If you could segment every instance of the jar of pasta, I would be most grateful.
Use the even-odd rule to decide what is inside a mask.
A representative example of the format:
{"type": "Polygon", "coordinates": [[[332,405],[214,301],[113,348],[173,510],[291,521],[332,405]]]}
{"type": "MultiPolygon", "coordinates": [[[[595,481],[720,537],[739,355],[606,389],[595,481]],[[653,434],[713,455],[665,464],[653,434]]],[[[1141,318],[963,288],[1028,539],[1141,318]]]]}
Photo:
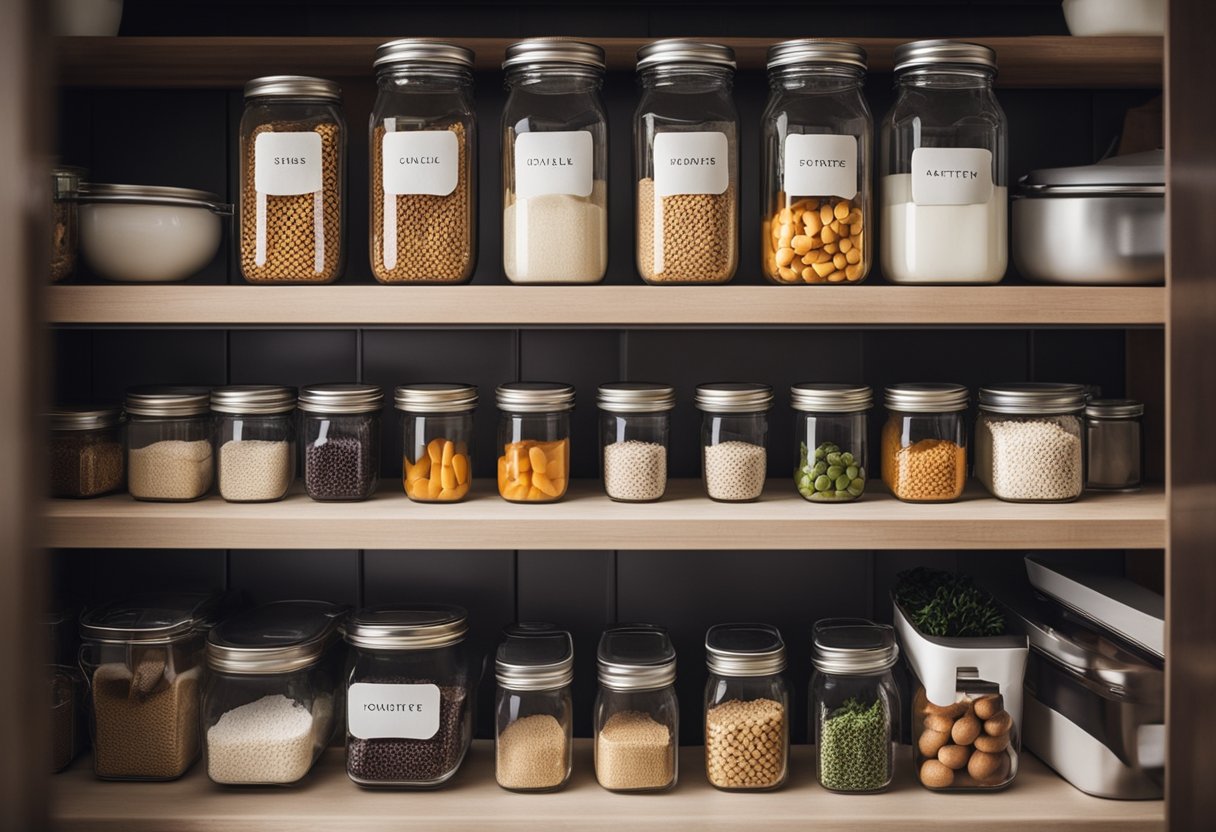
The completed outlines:
{"type": "Polygon", "coordinates": [[[497,464],[497,478],[499,493],[506,500],[517,503],[548,502],[559,500],[565,495],[568,486],[570,465],[570,411],[574,408],[575,389],[570,385],[548,382],[514,382],[501,385],[496,392],[499,413],[498,444],[503,450],[497,464]]]}
{"type": "Polygon", "coordinates": [[[1077,499],[1084,489],[1084,416],[1086,393],[1083,386],[1074,384],[1022,383],[984,387],[979,390],[979,410],[975,433],[975,475],[994,496],[1003,500],[1018,502],[1065,502],[1077,499]]]}
{"type": "Polygon", "coordinates": [[[395,408],[400,411],[403,442],[403,483],[406,494],[412,500],[420,502],[453,502],[465,499],[471,486],[472,469],[470,448],[473,442],[473,414],[478,402],[477,388],[473,385],[436,383],[401,385],[395,389],[395,408]]]}
{"type": "Polygon", "coordinates": [[[934,383],[895,384],[885,390],[885,404],[889,414],[881,435],[882,469],[883,481],[894,497],[907,502],[949,502],[960,498],[965,486],[967,466],[966,452],[967,436],[966,413],[969,400],[969,390],[962,385],[934,383]]]}
{"type": "Polygon", "coordinates": [[[770,385],[747,383],[714,383],[698,385],[695,397],[696,407],[702,411],[702,447],[703,479],[708,496],[719,502],[747,502],[757,500],[762,494],[767,472],[766,444],[769,412],[773,397],[770,385]]]}

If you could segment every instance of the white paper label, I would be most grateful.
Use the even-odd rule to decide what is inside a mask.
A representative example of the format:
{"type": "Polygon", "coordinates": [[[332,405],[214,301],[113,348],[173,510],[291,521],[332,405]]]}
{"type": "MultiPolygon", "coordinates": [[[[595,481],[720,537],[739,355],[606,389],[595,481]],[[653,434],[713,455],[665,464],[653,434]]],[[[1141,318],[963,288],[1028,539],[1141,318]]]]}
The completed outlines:
{"type": "Polygon", "coordinates": [[[993,196],[992,155],[989,150],[978,148],[942,148],[922,147],[914,149],[911,157],[912,201],[919,205],[962,205],[987,203],[993,196]]]}
{"type": "Polygon", "coordinates": [[[683,194],[721,194],[727,189],[729,178],[728,142],[724,132],[665,132],[655,135],[653,145],[654,167],[654,183],[656,195],[662,197],[683,194]]]}
{"type": "Polygon", "coordinates": [[[322,190],[322,142],[319,134],[312,131],[299,132],[264,132],[258,135],[255,141],[255,190],[259,193],[269,195],[296,195],[313,193],[322,190]]]}
{"type": "Polygon", "coordinates": [[[385,133],[382,143],[382,181],[384,192],[390,195],[408,194],[449,195],[455,190],[458,181],[459,149],[457,136],[450,130],[413,130],[385,133]]]}
{"type": "Polygon", "coordinates": [[[403,684],[357,683],[349,686],[347,700],[347,722],[349,734],[360,739],[392,738],[425,740],[434,737],[440,727],[440,709],[441,695],[438,686],[430,684],[403,684]]]}
{"type": "Polygon", "coordinates": [[[788,134],[784,144],[784,190],[789,197],[818,196],[833,196],[852,200],[857,194],[858,173],[857,166],[858,145],[856,137],[847,135],[821,134],[788,134]]]}
{"type": "Polygon", "coordinates": [[[517,198],[524,199],[553,194],[564,194],[585,197],[591,195],[593,184],[593,141],[590,131],[524,132],[515,137],[514,158],[517,198]]]}

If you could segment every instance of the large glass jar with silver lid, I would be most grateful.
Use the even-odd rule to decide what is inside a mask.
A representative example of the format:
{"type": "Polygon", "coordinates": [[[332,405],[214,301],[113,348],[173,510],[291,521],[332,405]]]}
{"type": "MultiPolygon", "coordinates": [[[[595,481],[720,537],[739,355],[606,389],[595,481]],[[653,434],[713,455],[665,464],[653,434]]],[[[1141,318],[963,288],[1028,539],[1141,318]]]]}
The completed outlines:
{"type": "Polygon", "coordinates": [[[294,388],[268,385],[241,385],[215,388],[211,392],[211,410],[214,415],[218,489],[221,497],[229,502],[264,502],[281,500],[287,493],[295,477],[296,429],[294,418],[297,394],[294,388]]]}
{"type": "Polygon", "coordinates": [[[780,284],[859,283],[865,279],[872,263],[873,237],[870,167],[873,138],[872,116],[864,96],[867,52],[854,44],[806,39],[781,42],[768,49],[769,97],[762,120],[762,270],[767,279],[780,284]]]}
{"type": "Polygon", "coordinates": [[[123,486],[125,466],[122,425],[122,409],[117,407],[81,406],[55,408],[47,414],[49,433],[49,475],[51,495],[55,497],[84,498],[96,497],[116,491],[123,486]]]}
{"type": "Polygon", "coordinates": [[[796,385],[791,388],[791,406],[796,411],[795,430],[798,454],[794,478],[797,489],[805,499],[816,502],[846,502],[858,499],[864,494],[869,463],[867,450],[868,412],[872,404],[872,390],[867,386],[821,383],[796,385]]]}
{"type": "Polygon", "coordinates": [[[983,45],[946,41],[918,41],[895,48],[897,98],[883,122],[881,158],[881,251],[883,271],[888,280],[898,283],[942,283],[987,284],[1001,281],[1007,266],[1007,122],[991,87],[996,71],[996,52],[983,45]]]}
{"type": "Polygon", "coordinates": [[[969,399],[969,390],[961,385],[945,383],[905,383],[886,387],[885,402],[888,413],[881,437],[882,473],[884,483],[894,497],[907,502],[950,502],[962,497],[967,475],[967,428],[966,415],[969,399]]]}
{"type": "Polygon", "coordinates": [[[600,446],[602,477],[606,493],[612,500],[624,502],[652,502],[662,498],[666,490],[669,452],[670,414],[675,405],[675,390],[670,385],[641,382],[618,382],[599,386],[598,403],[600,411],[600,446]]]}
{"type": "Polygon", "coordinates": [[[669,38],[648,43],[637,52],[637,71],[643,91],[634,118],[636,202],[636,264],[642,279],[651,284],[726,283],[734,277],[738,261],[738,116],[732,93],[735,59],[733,49],[717,44],[669,38]]]}
{"type": "Polygon", "coordinates": [[[403,442],[403,486],[408,498],[418,502],[454,502],[464,500],[470,490],[472,473],[473,414],[478,402],[477,387],[468,384],[421,383],[398,386],[395,391],[395,408],[400,411],[403,442]]]}
{"type": "Polygon", "coordinates": [[[502,120],[503,220],[503,265],[506,276],[514,283],[597,283],[604,278],[608,260],[607,180],[608,176],[608,118],[600,95],[605,66],[603,50],[596,45],[558,38],[534,38],[509,45],[503,65],[508,93],[502,120]]]}
{"type": "Polygon", "coordinates": [[[594,716],[596,777],[601,786],[611,791],[626,792],[662,791],[673,787],[677,782],[679,707],[674,685],[676,674],[676,653],[665,629],[649,625],[622,625],[605,630],[600,640],[597,657],[599,684],[594,716]]]}
{"type": "Polygon", "coordinates": [[[504,640],[498,647],[495,668],[498,686],[496,696],[495,773],[498,784],[503,788],[516,791],[554,791],[567,784],[572,770],[572,713],[571,684],[573,680],[573,642],[569,632],[541,626],[518,625],[508,629],[504,640]]]}
{"type": "Polygon", "coordinates": [[[1077,499],[1084,489],[1084,416],[1086,392],[1080,384],[1021,383],[984,387],[979,390],[979,411],[975,432],[975,475],[993,495],[1003,500],[1019,502],[1065,502],[1077,499]]]}
{"type": "Polygon", "coordinates": [[[549,382],[510,382],[497,387],[496,395],[499,412],[498,445],[503,451],[497,462],[497,478],[499,493],[506,500],[517,503],[552,502],[561,499],[567,491],[570,473],[570,411],[574,408],[575,389],[568,384],[549,382]]]}
{"type": "Polygon", "coordinates": [[[379,386],[355,383],[310,385],[301,389],[297,405],[301,411],[300,432],[304,463],[304,484],[308,496],[317,501],[356,501],[368,499],[377,488],[379,467],[380,421],[383,393],[379,386]]]}
{"type": "Polygon", "coordinates": [[[460,283],[471,278],[476,261],[477,171],[476,113],[473,102],[473,52],[461,46],[419,39],[401,39],[379,46],[374,63],[378,90],[370,122],[370,241],[372,274],[382,283],[460,283]]]}
{"type": "Polygon", "coordinates": [[[209,389],[200,387],[150,387],[131,388],[126,394],[128,491],[134,499],[154,501],[189,501],[201,498],[210,491],[213,477],[213,455],[209,389]]]}
{"type": "Polygon", "coordinates": [[[345,637],[352,649],[348,666],[346,716],[347,773],[353,781],[363,786],[426,788],[440,786],[454,775],[465,757],[471,739],[473,683],[466,654],[467,614],[462,607],[440,604],[411,604],[361,610],[350,617],[345,637]]]}
{"type": "Polygon", "coordinates": [[[766,443],[769,411],[773,399],[772,388],[768,385],[752,383],[711,383],[697,386],[695,396],[696,407],[702,412],[702,457],[703,479],[709,498],[723,502],[747,502],[759,499],[762,493],[767,471],[766,443]]]}
{"type": "Polygon", "coordinates": [[[888,789],[894,775],[894,750],[900,740],[899,715],[901,711],[899,693],[892,674],[899,652],[893,628],[863,619],[836,618],[819,620],[813,628],[813,674],[810,700],[811,732],[816,748],[816,775],[822,787],[838,793],[873,793],[888,789]]]}
{"type": "Polygon", "coordinates": [[[334,736],[335,700],[341,674],[338,630],[347,609],[324,601],[280,601],[254,608],[226,619],[208,633],[206,655],[208,671],[202,701],[203,751],[208,776],[213,782],[229,785],[290,785],[303,779],[334,736]]]}
{"type": "Polygon", "coordinates": [[[1087,476],[1086,487],[1093,490],[1114,491],[1136,491],[1142,486],[1144,452],[1142,420],[1144,403],[1128,399],[1093,399],[1086,405],[1086,460],[1087,476]]]}
{"type": "Polygon", "coordinates": [[[705,748],[707,776],[711,784],[720,789],[746,791],[775,789],[785,784],[788,771],[790,695],[788,685],[782,675],[786,667],[786,649],[780,633],[775,627],[764,624],[722,624],[709,628],[706,637],[707,665],[709,672],[705,695],[705,748]]]}

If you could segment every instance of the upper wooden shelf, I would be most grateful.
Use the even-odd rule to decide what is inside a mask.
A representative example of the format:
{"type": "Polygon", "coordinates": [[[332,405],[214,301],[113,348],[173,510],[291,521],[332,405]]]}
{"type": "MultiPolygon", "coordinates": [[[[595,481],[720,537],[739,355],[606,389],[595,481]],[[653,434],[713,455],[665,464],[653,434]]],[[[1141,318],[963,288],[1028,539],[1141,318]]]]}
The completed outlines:
{"type": "MultiPolygon", "coordinates": [[[[394,36],[388,33],[381,37],[178,37],[59,38],[57,44],[59,83],[71,86],[100,87],[173,87],[218,88],[239,86],[255,76],[286,73],[338,77],[371,76],[374,49],[394,36]]],[[[1092,38],[1060,36],[972,38],[996,49],[1000,68],[997,84],[1008,87],[1122,88],[1162,86],[1164,39],[1151,37],[1092,38]]],[[[474,49],[478,70],[498,71],[505,48],[516,38],[480,38],[454,37],[445,39],[474,49]]],[[[605,47],[610,69],[633,70],[636,50],[648,40],[639,38],[587,38],[605,47]]],[[[765,38],[713,38],[735,48],[740,69],[763,69],[766,49],[774,40],[765,38]]],[[[861,44],[868,52],[871,72],[890,72],[894,47],[913,38],[840,38],[861,44]]]]}

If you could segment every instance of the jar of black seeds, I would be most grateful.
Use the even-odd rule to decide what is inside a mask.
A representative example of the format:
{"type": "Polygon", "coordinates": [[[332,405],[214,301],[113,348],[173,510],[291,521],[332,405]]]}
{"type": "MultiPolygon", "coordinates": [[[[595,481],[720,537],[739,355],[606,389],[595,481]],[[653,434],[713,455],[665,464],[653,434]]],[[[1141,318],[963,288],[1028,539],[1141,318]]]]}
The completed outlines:
{"type": "Polygon", "coordinates": [[[300,412],[300,439],[303,450],[304,484],[308,496],[317,501],[358,501],[368,499],[374,493],[378,479],[380,426],[383,391],[375,385],[345,383],[309,385],[300,391],[297,407],[300,412]]]}
{"type": "Polygon", "coordinates": [[[120,407],[58,407],[48,414],[51,494],[55,497],[80,498],[98,497],[118,490],[125,480],[125,464],[120,407]]]}

